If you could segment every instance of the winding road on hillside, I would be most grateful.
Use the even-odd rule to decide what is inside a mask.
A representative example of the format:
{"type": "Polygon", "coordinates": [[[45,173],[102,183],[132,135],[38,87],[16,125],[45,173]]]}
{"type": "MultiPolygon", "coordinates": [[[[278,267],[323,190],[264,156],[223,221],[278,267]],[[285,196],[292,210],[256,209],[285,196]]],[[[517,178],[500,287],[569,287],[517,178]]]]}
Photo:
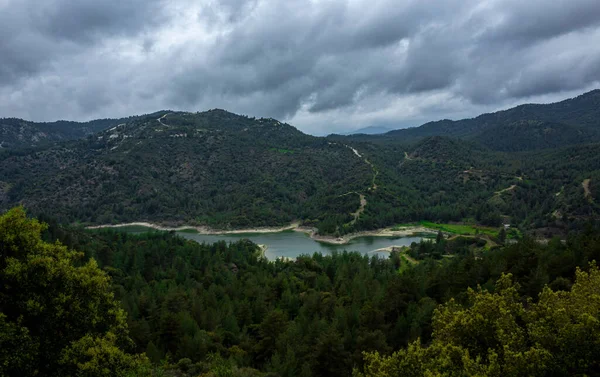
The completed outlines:
{"type": "Polygon", "coordinates": [[[367,190],[371,191],[375,191],[377,188],[375,181],[379,173],[378,169],[365,157],[364,157],[354,148],[348,145],[344,145],[348,148],[352,150],[357,157],[361,158],[364,162],[370,166],[373,172],[372,184],[370,188],[367,190]]]}
{"type": "Polygon", "coordinates": [[[162,125],[166,127],[170,127],[170,126],[164,123],[163,124],[163,119],[170,113],[165,113],[165,114],[157,119],[158,122],[162,125]]]}
{"type": "MultiPolygon", "coordinates": [[[[376,183],[376,179],[379,173],[378,169],[365,157],[356,149],[348,145],[343,145],[352,150],[355,155],[363,160],[367,164],[370,166],[373,172],[372,184],[366,191],[375,191],[378,187],[376,183]]],[[[354,218],[350,223],[352,226],[358,220],[360,216],[364,211],[367,204],[366,196],[359,192],[351,192],[341,195],[342,196],[350,194],[354,194],[359,195],[360,201],[360,205],[356,212],[352,213],[352,215],[354,218]]]]}
{"type": "Polygon", "coordinates": [[[509,187],[495,192],[496,195],[501,195],[502,193],[514,190],[517,186],[518,185],[514,184],[509,187]]]}

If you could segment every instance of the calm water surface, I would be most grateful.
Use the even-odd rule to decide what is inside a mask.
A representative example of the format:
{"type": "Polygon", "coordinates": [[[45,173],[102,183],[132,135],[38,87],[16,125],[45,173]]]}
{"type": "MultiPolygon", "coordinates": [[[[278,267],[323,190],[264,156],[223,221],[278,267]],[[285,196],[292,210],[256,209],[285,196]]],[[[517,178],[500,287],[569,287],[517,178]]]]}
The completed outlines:
{"type": "Polygon", "coordinates": [[[418,242],[423,238],[419,237],[361,237],[353,239],[350,243],[343,245],[334,245],[318,242],[312,239],[306,233],[291,231],[285,231],[276,233],[266,233],[234,234],[220,235],[198,234],[181,232],[177,233],[184,238],[196,241],[200,243],[214,243],[220,241],[235,242],[241,239],[248,239],[257,244],[262,244],[267,245],[266,257],[270,260],[274,260],[280,257],[293,258],[303,254],[312,254],[315,252],[319,252],[323,254],[329,254],[333,251],[356,251],[365,254],[376,254],[387,257],[388,253],[375,252],[375,250],[392,246],[407,246],[414,242],[418,242]]]}

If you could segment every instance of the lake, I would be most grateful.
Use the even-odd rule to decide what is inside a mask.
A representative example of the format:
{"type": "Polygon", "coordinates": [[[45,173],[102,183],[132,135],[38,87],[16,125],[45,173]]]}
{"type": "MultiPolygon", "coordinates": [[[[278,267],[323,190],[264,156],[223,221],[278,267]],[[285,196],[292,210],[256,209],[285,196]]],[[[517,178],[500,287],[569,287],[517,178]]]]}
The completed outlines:
{"type": "Polygon", "coordinates": [[[269,260],[274,260],[281,257],[290,258],[295,258],[300,255],[305,254],[312,254],[315,252],[319,252],[323,254],[330,254],[334,251],[356,251],[365,254],[371,255],[375,254],[387,257],[388,253],[374,251],[376,250],[392,246],[408,246],[413,242],[420,242],[423,237],[359,237],[352,240],[348,244],[340,245],[328,244],[316,241],[311,238],[305,233],[292,231],[283,231],[285,232],[270,233],[225,234],[223,235],[177,232],[182,237],[202,243],[214,243],[220,241],[235,242],[241,239],[248,239],[257,244],[262,244],[268,246],[265,255],[269,260]]]}

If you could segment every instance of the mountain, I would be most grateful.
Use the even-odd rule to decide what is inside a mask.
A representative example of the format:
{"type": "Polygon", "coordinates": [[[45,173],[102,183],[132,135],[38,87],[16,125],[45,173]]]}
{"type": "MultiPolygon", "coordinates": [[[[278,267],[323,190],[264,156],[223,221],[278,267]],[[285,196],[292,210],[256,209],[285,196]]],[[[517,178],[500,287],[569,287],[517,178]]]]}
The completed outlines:
{"type": "Polygon", "coordinates": [[[567,145],[571,145],[582,144],[600,140],[600,130],[574,126],[567,124],[535,120],[526,120],[496,126],[478,134],[470,139],[478,142],[492,149],[502,151],[521,151],[543,149],[556,148],[567,145]]]}
{"type": "Polygon", "coordinates": [[[146,220],[151,221],[210,225],[222,228],[282,225],[298,219],[317,222],[329,216],[339,216],[341,222],[349,222],[359,203],[359,195],[340,195],[365,189],[370,186],[371,168],[348,147],[304,134],[291,126],[272,119],[255,119],[237,115],[221,110],[213,110],[201,113],[162,112],[133,119],[96,134],[93,138],[68,142],[59,145],[25,154],[17,152],[8,155],[0,163],[1,188],[0,204],[4,209],[20,202],[37,213],[50,213],[66,222],[78,221],[97,224],[146,220]]]}
{"type": "Polygon", "coordinates": [[[600,141],[600,90],[594,90],[574,98],[551,104],[531,104],[521,105],[511,109],[481,115],[474,118],[455,121],[445,119],[427,123],[419,127],[395,130],[382,135],[366,136],[360,140],[372,141],[384,139],[391,141],[412,142],[430,136],[446,136],[478,141],[490,148],[496,150],[527,150],[545,148],[561,145],[569,145],[600,141]]]}
{"type": "Polygon", "coordinates": [[[117,125],[126,121],[128,119],[102,119],[84,122],[61,121],[40,123],[32,122],[16,118],[0,118],[0,149],[13,149],[27,147],[35,147],[46,144],[69,140],[80,139],[106,129],[117,125]]]}
{"type": "Polygon", "coordinates": [[[599,110],[592,105],[599,95],[597,91],[558,104],[525,106],[464,121],[439,121],[414,129],[393,131],[384,135],[332,136],[326,138],[310,136],[274,119],[255,119],[218,109],[196,113],[166,111],[130,118],[84,139],[64,141],[31,149],[11,149],[0,152],[0,210],[21,204],[36,214],[49,214],[66,223],[100,224],[145,221],[173,225],[183,224],[202,225],[223,229],[286,225],[296,221],[315,228],[322,234],[338,235],[420,221],[475,223],[496,227],[507,221],[525,231],[539,230],[545,234],[563,233],[600,217],[598,190],[600,179],[600,145],[593,115],[599,110]],[[545,120],[545,108],[559,121],[545,120]],[[519,120],[520,116],[539,119],[519,120]],[[420,137],[405,138],[406,133],[420,137]]]}
{"type": "Polygon", "coordinates": [[[384,134],[389,132],[393,130],[391,129],[386,127],[378,126],[371,126],[363,128],[362,128],[345,133],[343,134],[346,135],[351,135],[362,134],[369,135],[384,134]]]}

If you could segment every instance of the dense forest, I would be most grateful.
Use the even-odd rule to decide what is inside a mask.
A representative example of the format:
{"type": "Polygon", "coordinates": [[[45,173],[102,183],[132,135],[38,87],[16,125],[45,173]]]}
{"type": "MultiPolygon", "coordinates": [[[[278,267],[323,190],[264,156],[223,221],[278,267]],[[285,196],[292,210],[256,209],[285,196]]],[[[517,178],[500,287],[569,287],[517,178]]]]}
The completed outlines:
{"type": "Polygon", "coordinates": [[[27,365],[23,375],[96,375],[331,376],[347,376],[357,372],[376,376],[410,370],[413,376],[424,375],[442,359],[454,375],[552,375],[567,375],[597,371],[600,307],[594,297],[599,297],[598,273],[593,266],[589,276],[575,273],[578,267],[587,272],[592,261],[600,259],[600,234],[593,224],[563,242],[556,238],[546,245],[527,239],[505,246],[486,247],[478,237],[439,238],[393,252],[388,258],[369,257],[351,252],[300,257],[296,260],[268,262],[260,256],[259,248],[248,241],[207,245],[184,240],[173,233],[159,232],[136,235],[107,230],[91,232],[51,224],[49,228],[26,218],[22,209],[14,209],[0,218],[0,313],[0,349],[19,349],[18,353],[0,353],[3,376],[27,365]],[[552,320],[571,324],[555,337],[538,342],[539,335],[549,324],[517,339],[503,339],[497,329],[519,327],[518,335],[551,314],[555,309],[539,310],[569,305],[572,316],[552,320]],[[532,371],[527,363],[497,363],[510,357],[540,358],[545,363],[532,371]],[[515,325],[500,317],[486,314],[484,324],[480,313],[496,312],[496,307],[506,307],[515,325]],[[451,318],[463,327],[449,327],[442,324],[451,318]],[[78,312],[95,308],[83,318],[78,312]],[[569,342],[576,342],[579,346],[570,350],[569,342]],[[106,362],[104,373],[97,364],[106,362]],[[510,346],[510,354],[503,350],[504,344],[510,346]],[[572,288],[574,304],[568,302],[572,288]],[[582,291],[588,301],[581,303],[582,291]],[[66,247],[54,243],[59,239],[66,247]]]}
{"type": "Polygon", "coordinates": [[[367,229],[379,228],[392,224],[428,219],[440,222],[461,222],[468,221],[493,226],[510,223],[527,230],[537,229],[550,238],[554,233],[565,234],[570,229],[577,228],[589,218],[598,218],[599,210],[598,205],[594,199],[595,191],[588,196],[583,186],[584,181],[597,182],[600,164],[600,145],[570,146],[554,149],[510,153],[502,152],[491,152],[478,145],[443,137],[429,137],[409,149],[389,146],[387,153],[380,153],[385,147],[379,145],[363,148],[363,152],[376,166],[381,167],[378,177],[379,189],[367,195],[368,205],[363,216],[357,222],[356,227],[367,229]]]}
{"type": "Polygon", "coordinates": [[[352,219],[351,213],[359,206],[359,195],[343,195],[349,192],[365,190],[372,179],[372,169],[343,145],[331,145],[324,139],[305,135],[292,127],[271,119],[255,119],[239,116],[219,110],[199,114],[167,113],[142,117],[84,140],[23,154],[20,150],[7,153],[0,161],[0,204],[21,202],[36,213],[51,213],[63,222],[106,223],[140,221],[166,221],[173,224],[207,225],[222,228],[237,228],[288,224],[301,218],[308,223],[315,223],[330,215],[349,223],[352,219]]]}
{"type": "Polygon", "coordinates": [[[123,120],[102,120],[83,125],[68,135],[59,134],[74,125],[63,122],[45,125],[59,132],[43,141],[36,125],[4,118],[2,126],[19,140],[35,140],[0,150],[0,209],[8,211],[0,216],[0,377],[7,376],[351,376],[520,376],[598,375],[600,355],[600,271],[600,209],[598,201],[600,150],[596,120],[598,90],[559,104],[525,106],[458,122],[440,121],[411,130],[378,135],[312,137],[276,120],[241,116],[221,110],[193,113],[164,111],[123,120]],[[260,247],[247,240],[231,243],[199,244],[169,232],[128,233],[111,230],[86,230],[85,226],[137,221],[227,229],[300,224],[321,234],[339,236],[357,231],[418,225],[440,230],[437,237],[371,257],[349,250],[340,253],[304,255],[292,260],[267,261],[260,247]]]}
{"type": "Polygon", "coordinates": [[[600,135],[598,131],[600,124],[600,90],[596,89],[576,97],[555,103],[545,104],[525,104],[509,109],[492,113],[487,113],[473,118],[454,121],[446,119],[427,123],[419,127],[404,129],[394,130],[382,135],[355,135],[350,139],[367,141],[393,140],[397,142],[415,141],[432,136],[445,136],[469,140],[486,141],[485,145],[494,150],[529,150],[552,146],[556,142],[567,144],[578,144],[600,141],[600,135]],[[493,136],[498,134],[505,137],[501,139],[493,136]],[[527,130],[527,126],[532,126],[531,130],[527,130]],[[511,146],[507,141],[515,143],[511,146]],[[523,144],[524,140],[531,144],[523,144]]]}
{"type": "Polygon", "coordinates": [[[62,222],[90,225],[145,221],[175,226],[184,224],[222,229],[233,229],[288,225],[293,222],[315,228],[319,234],[339,235],[421,221],[497,226],[507,222],[530,234],[546,237],[561,236],[600,216],[597,191],[600,174],[600,149],[597,118],[599,91],[592,91],[574,99],[547,105],[529,105],[458,122],[443,121],[381,135],[313,137],[277,120],[240,116],[221,110],[193,113],[165,111],[128,119],[117,125],[83,139],[63,142],[47,147],[3,149],[0,155],[0,209],[22,204],[36,214],[51,214],[62,222]]]}

